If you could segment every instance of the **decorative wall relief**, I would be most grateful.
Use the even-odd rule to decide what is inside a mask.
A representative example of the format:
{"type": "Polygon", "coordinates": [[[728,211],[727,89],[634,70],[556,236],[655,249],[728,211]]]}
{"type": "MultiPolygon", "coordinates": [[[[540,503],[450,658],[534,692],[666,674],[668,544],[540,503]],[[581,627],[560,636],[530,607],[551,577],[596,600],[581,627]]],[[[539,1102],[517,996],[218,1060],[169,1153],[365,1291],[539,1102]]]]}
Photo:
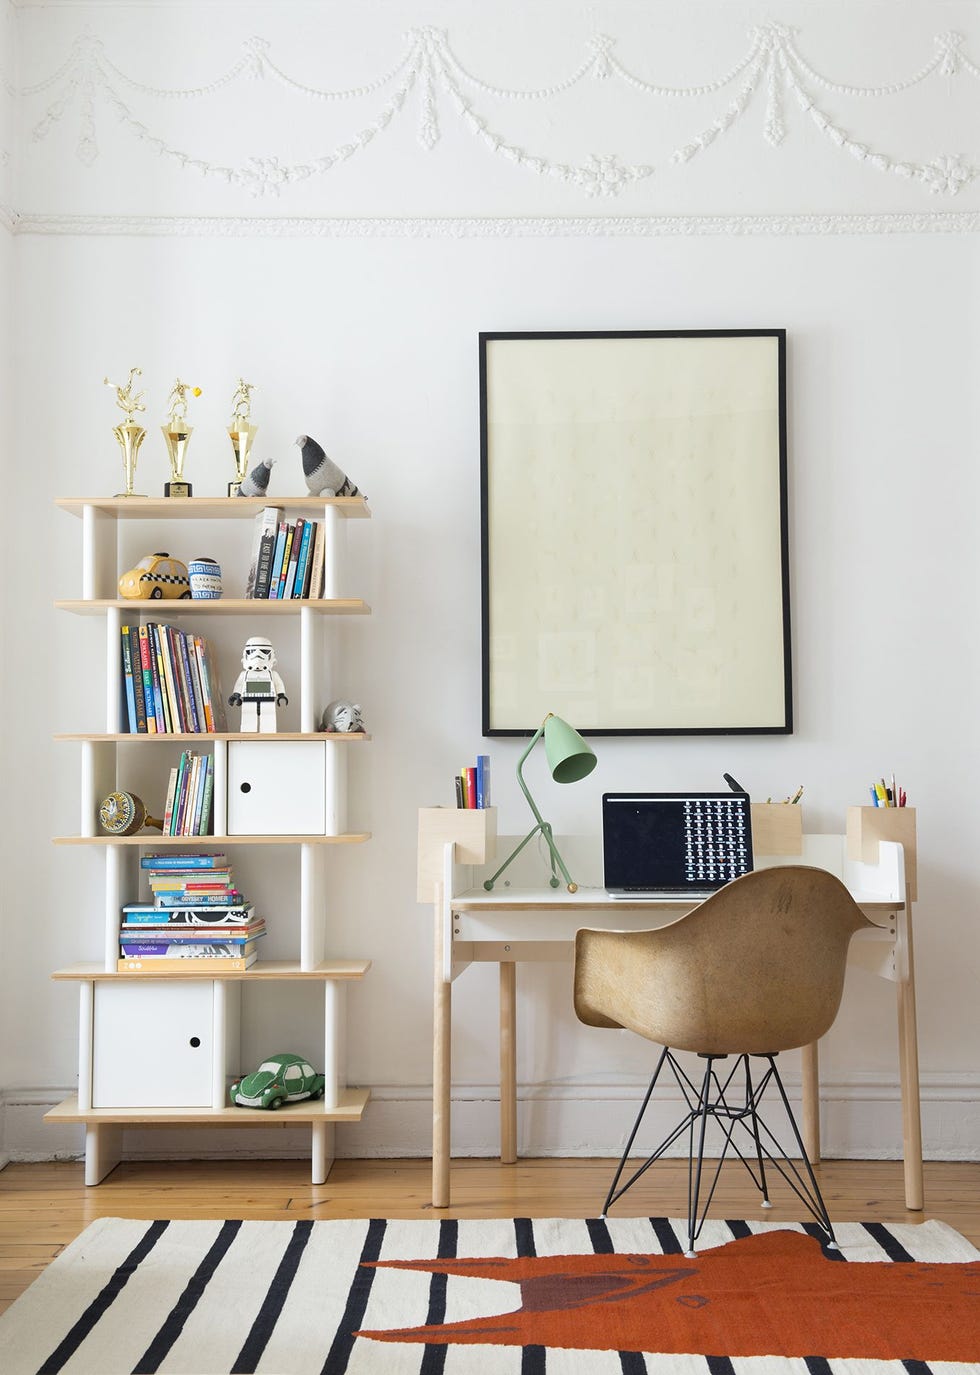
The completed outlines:
{"type": "MultiPolygon", "coordinates": [[[[588,39],[580,63],[563,78],[545,86],[509,86],[490,81],[459,58],[449,31],[431,25],[411,28],[396,61],[370,79],[347,87],[321,87],[299,79],[264,37],[249,37],[224,70],[192,87],[148,83],[112,56],[112,42],[91,31],[79,36],[57,69],[13,90],[24,134],[24,166],[54,141],[82,167],[95,173],[112,123],[132,142],[132,155],[153,154],[189,185],[190,177],[256,198],[285,198],[303,183],[317,182],[351,162],[367,163],[383,189],[395,160],[381,153],[396,129],[412,129],[416,179],[433,175],[422,167],[444,155],[440,169],[450,187],[459,159],[444,148],[453,124],[469,135],[487,167],[500,169],[484,189],[490,203],[503,188],[512,196],[535,180],[570,189],[561,206],[569,212],[616,200],[618,213],[649,214],[651,195],[663,206],[665,184],[675,190],[678,169],[710,163],[713,175],[731,178],[730,158],[745,159],[745,137],[733,148],[732,132],[743,125],[765,150],[792,144],[796,163],[812,161],[820,143],[858,163],[870,179],[904,180],[925,195],[919,206],[951,201],[980,181],[980,150],[967,151],[944,110],[928,123],[931,136],[940,128],[944,137],[927,156],[888,142],[880,117],[867,118],[872,101],[894,108],[914,89],[975,93],[980,108],[980,67],[959,32],[941,32],[918,69],[887,84],[863,85],[837,80],[806,58],[805,35],[776,22],[750,29],[744,54],[726,71],[696,84],[672,85],[648,79],[643,71],[666,60],[666,50],[623,52],[616,37],[598,33],[588,39]],[[236,127],[234,108],[222,106],[243,83],[250,83],[249,104],[270,114],[260,136],[276,144],[258,149],[240,145],[256,134],[236,127]],[[610,146],[609,89],[622,92],[623,121],[617,145],[610,146]],[[176,106],[200,108],[200,117],[183,125],[172,117],[176,106]],[[283,128],[283,91],[296,100],[296,116],[283,128]],[[215,154],[214,129],[232,146],[233,157],[215,154]],[[557,131],[578,149],[571,159],[555,146],[557,131]],[[311,146],[310,156],[296,157],[296,144],[311,146]],[[639,120],[637,101],[650,110],[639,120]],[[678,125],[678,106],[690,116],[678,125]]],[[[771,188],[780,187],[788,164],[784,158],[759,164],[771,188]]],[[[898,134],[908,140],[907,117],[898,134]]]]}

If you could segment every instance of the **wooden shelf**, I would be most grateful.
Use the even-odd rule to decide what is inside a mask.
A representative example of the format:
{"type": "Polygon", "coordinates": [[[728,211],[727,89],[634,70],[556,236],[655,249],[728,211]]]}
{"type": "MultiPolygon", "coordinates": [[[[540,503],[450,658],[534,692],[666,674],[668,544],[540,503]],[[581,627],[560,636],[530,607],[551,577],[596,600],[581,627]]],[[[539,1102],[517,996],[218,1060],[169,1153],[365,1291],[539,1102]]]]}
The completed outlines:
{"type": "Polygon", "coordinates": [[[369,1089],[341,1089],[338,1107],[329,1108],[321,1101],[306,1100],[284,1105],[278,1110],[260,1110],[229,1106],[220,1108],[160,1107],[79,1110],[77,1096],[70,1096],[45,1114],[45,1121],[60,1123],[84,1123],[100,1125],[134,1125],[177,1126],[196,1125],[245,1127],[250,1126],[280,1126],[337,1122],[359,1122],[370,1098],[369,1089]]]}
{"type": "Polygon", "coordinates": [[[216,599],[79,599],[55,601],[54,608],[79,615],[102,616],[107,610],[116,609],[129,612],[134,618],[145,615],[154,620],[167,620],[186,614],[272,616],[297,615],[304,607],[320,615],[370,615],[371,607],[361,599],[325,599],[303,598],[272,600],[253,598],[222,598],[216,599]]]}
{"type": "Polygon", "coordinates": [[[254,498],[225,497],[157,498],[150,497],[72,498],[57,499],[55,505],[80,517],[87,507],[116,518],[154,520],[170,518],[189,519],[240,519],[254,516],[266,506],[276,506],[302,513],[321,514],[330,507],[346,518],[370,518],[371,512],[365,497],[313,497],[309,495],[292,497],[268,495],[254,498]]]}
{"type": "Polygon", "coordinates": [[[122,837],[107,835],[83,836],[53,836],[53,843],[63,845],[151,846],[156,849],[174,848],[180,850],[201,846],[212,849],[220,849],[228,845],[242,845],[359,844],[371,839],[371,833],[345,833],[337,835],[205,835],[165,836],[144,833],[139,835],[122,837]]]}
{"type": "Polygon", "coordinates": [[[117,733],[58,733],[51,738],[56,741],[83,741],[101,743],[157,742],[196,743],[211,741],[240,741],[251,742],[267,740],[284,741],[311,741],[328,740],[332,742],[356,742],[372,740],[371,734],[363,732],[293,732],[280,731],[273,734],[236,732],[158,733],[148,734],[127,732],[117,733]]]}
{"type": "MultiPolygon", "coordinates": [[[[162,980],[209,980],[217,978],[235,981],[322,981],[326,980],[357,981],[363,978],[371,967],[371,960],[329,960],[318,963],[312,970],[303,970],[296,961],[266,961],[258,960],[248,971],[225,972],[218,968],[203,971],[197,968],[184,973],[170,971],[154,976],[162,980]]],[[[51,979],[65,981],[141,981],[153,976],[116,971],[106,971],[103,965],[92,962],[82,962],[52,972],[51,979]]],[[[213,965],[220,966],[221,960],[213,959],[213,965]]]]}

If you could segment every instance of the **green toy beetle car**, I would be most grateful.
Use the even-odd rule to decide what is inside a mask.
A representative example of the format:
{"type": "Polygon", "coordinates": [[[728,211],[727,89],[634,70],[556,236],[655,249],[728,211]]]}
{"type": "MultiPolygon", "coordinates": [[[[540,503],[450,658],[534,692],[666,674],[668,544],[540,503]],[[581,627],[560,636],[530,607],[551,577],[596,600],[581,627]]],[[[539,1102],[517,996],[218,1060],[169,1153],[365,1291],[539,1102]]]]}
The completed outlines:
{"type": "Polygon", "coordinates": [[[258,1070],[232,1083],[229,1090],[232,1105],[277,1110],[284,1103],[308,1098],[319,1099],[324,1095],[325,1077],[315,1072],[309,1063],[301,1057],[291,1054],[277,1054],[262,1062],[258,1070]]]}

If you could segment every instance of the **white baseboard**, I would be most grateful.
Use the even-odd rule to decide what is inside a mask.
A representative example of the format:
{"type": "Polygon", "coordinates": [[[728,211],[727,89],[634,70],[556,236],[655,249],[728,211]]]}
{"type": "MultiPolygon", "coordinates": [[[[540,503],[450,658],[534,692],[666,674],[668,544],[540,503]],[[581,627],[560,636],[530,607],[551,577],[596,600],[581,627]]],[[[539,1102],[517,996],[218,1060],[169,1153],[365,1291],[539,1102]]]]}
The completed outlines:
{"type": "MultiPolygon", "coordinates": [[[[518,1090],[518,1152],[529,1157],[614,1157],[621,1153],[645,1086],[633,1084],[527,1085],[518,1090]]],[[[900,1159],[902,1150],[902,1113],[897,1084],[868,1076],[821,1084],[821,1141],[826,1159],[900,1159]]],[[[411,1158],[431,1155],[431,1091],[428,1087],[374,1086],[363,1122],[342,1126],[337,1131],[337,1156],[348,1158],[411,1158]]],[[[241,1130],[198,1128],[134,1128],[126,1131],[125,1154],[130,1159],[233,1159],[306,1157],[310,1152],[308,1128],[282,1129],[271,1135],[262,1128],[249,1129],[245,1118],[241,1130]]],[[[0,1163],[78,1159],[84,1151],[82,1127],[44,1123],[44,1112],[68,1095],[69,1090],[34,1088],[0,1091],[0,1163]]],[[[930,1160],[980,1160],[980,1076],[933,1076],[924,1078],[921,1085],[923,1153],[930,1160]]],[[[453,1154],[463,1157],[492,1157],[499,1148],[499,1099],[495,1085],[457,1085],[453,1097],[453,1154]]],[[[678,1122],[681,1106],[676,1096],[663,1096],[651,1110],[636,1149],[658,1142],[678,1122]]],[[[799,1110],[799,1084],[787,1081],[787,1090],[795,1112],[799,1110]]]]}

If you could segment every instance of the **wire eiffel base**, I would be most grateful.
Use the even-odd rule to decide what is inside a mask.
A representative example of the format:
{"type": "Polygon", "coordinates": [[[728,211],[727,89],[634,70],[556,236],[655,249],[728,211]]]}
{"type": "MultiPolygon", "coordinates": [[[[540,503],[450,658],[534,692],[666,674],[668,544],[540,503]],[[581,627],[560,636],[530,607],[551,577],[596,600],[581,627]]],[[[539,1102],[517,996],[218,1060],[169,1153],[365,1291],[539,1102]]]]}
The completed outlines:
{"type": "Polygon", "coordinates": [[[714,1066],[728,1055],[701,1055],[707,1063],[700,1089],[691,1081],[668,1047],[663,1049],[602,1209],[602,1216],[686,1131],[688,1135],[688,1253],[693,1255],[729,1149],[739,1158],[763,1197],[763,1206],[770,1206],[766,1168],[770,1164],[793,1190],[826,1235],[826,1247],[837,1249],[833,1228],[772,1054],[753,1057],[765,1061],[767,1067],[758,1083],[753,1085],[749,1054],[740,1054],[723,1083],[714,1066]],[[669,1066],[689,1108],[686,1116],[623,1185],[619,1186],[636,1136],[664,1064],[669,1066]],[[800,1171],[759,1114],[759,1103],[771,1083],[776,1085],[793,1133],[804,1170],[800,1171]],[[723,1144],[700,1216],[699,1206],[705,1169],[704,1149],[708,1118],[714,1119],[722,1129],[723,1144]],[[740,1150],[734,1134],[740,1129],[748,1136],[754,1161],[740,1150]],[[740,1101],[736,1101],[732,1082],[740,1068],[745,1072],[740,1101]]]}

